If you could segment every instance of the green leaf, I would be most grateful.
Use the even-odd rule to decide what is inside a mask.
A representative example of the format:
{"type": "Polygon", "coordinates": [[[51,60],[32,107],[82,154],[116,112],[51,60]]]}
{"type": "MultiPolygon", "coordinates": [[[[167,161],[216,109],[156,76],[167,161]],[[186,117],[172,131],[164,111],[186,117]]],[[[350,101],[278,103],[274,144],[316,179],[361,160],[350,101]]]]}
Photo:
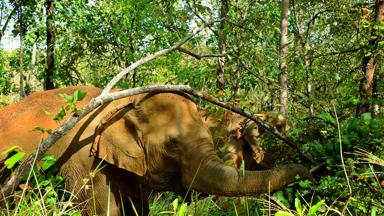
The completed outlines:
{"type": "Polygon", "coordinates": [[[37,125],[39,126],[35,126],[33,129],[33,131],[39,131],[43,133],[47,132],[46,131],[46,130],[43,126],[37,125]]]}
{"type": "Polygon", "coordinates": [[[339,81],[340,79],[341,81],[341,78],[339,74],[337,73],[335,73],[335,80],[339,81]]]}
{"type": "Polygon", "coordinates": [[[274,193],[273,196],[285,206],[285,207],[290,208],[290,204],[289,202],[284,195],[282,191],[278,191],[274,193]]]}
{"type": "Polygon", "coordinates": [[[45,114],[49,116],[53,114],[52,113],[48,111],[44,111],[45,114]]]}
{"type": "Polygon", "coordinates": [[[377,211],[377,207],[375,206],[374,205],[371,209],[371,216],[376,216],[377,211]]]}
{"type": "Polygon", "coordinates": [[[66,94],[59,94],[59,96],[67,100],[67,102],[73,103],[74,101],[74,97],[70,95],[66,94]]]}
{"type": "Polygon", "coordinates": [[[275,216],[295,216],[295,215],[289,212],[277,211],[279,212],[276,212],[275,216]]]}
{"type": "Polygon", "coordinates": [[[316,213],[319,208],[324,204],[325,200],[322,200],[320,201],[311,207],[308,212],[307,216],[316,216],[316,213]]]}
{"type": "Polygon", "coordinates": [[[48,169],[53,165],[57,162],[56,161],[48,160],[46,161],[44,161],[42,165],[41,166],[41,167],[44,171],[48,169]]]}
{"type": "Polygon", "coordinates": [[[303,181],[299,181],[299,184],[301,188],[305,188],[308,189],[312,187],[312,182],[308,180],[301,180],[303,181]]]}
{"type": "Polygon", "coordinates": [[[74,103],[68,103],[65,108],[66,111],[72,110],[70,111],[74,112],[75,111],[77,107],[76,106],[74,103]]]}
{"type": "Polygon", "coordinates": [[[53,119],[57,121],[61,121],[64,117],[66,114],[65,110],[62,106],[60,110],[58,113],[57,113],[53,119]]]}
{"type": "Polygon", "coordinates": [[[55,164],[57,160],[56,159],[54,155],[48,154],[46,155],[41,159],[43,162],[41,166],[41,167],[44,171],[48,169],[53,165],[55,164]]]}
{"type": "Polygon", "coordinates": [[[371,113],[367,112],[368,113],[364,113],[361,115],[363,120],[364,120],[365,123],[369,123],[372,119],[371,113]]]}
{"type": "Polygon", "coordinates": [[[52,161],[56,161],[56,159],[54,155],[50,154],[47,154],[43,156],[41,160],[48,161],[48,160],[52,161]]]}
{"type": "Polygon", "coordinates": [[[20,151],[18,146],[11,146],[11,147],[7,149],[2,152],[3,155],[6,155],[14,151],[19,152],[20,151]]]}
{"type": "Polygon", "coordinates": [[[173,209],[175,211],[175,213],[178,207],[178,198],[176,198],[172,203],[173,209]]]}
{"type": "Polygon", "coordinates": [[[188,205],[186,204],[188,203],[183,203],[178,212],[177,211],[177,216],[182,216],[186,215],[188,205]]]}
{"type": "Polygon", "coordinates": [[[24,157],[25,153],[23,152],[18,152],[9,158],[5,160],[4,164],[6,165],[7,169],[9,169],[13,168],[15,164],[19,162],[24,157]]]}
{"type": "Polygon", "coordinates": [[[300,216],[303,215],[302,212],[303,214],[301,202],[299,198],[297,196],[295,199],[295,208],[298,213],[300,216]]]}
{"type": "Polygon", "coordinates": [[[75,101],[81,101],[86,96],[86,92],[80,91],[81,90],[76,90],[74,93],[74,97],[75,101]]]}

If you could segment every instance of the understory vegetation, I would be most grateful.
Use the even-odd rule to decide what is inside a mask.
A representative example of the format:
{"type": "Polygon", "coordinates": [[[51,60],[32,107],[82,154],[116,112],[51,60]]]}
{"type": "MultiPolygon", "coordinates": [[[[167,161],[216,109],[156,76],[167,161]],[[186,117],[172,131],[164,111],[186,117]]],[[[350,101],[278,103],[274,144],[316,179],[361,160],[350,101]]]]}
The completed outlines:
{"type": "MultiPolygon", "coordinates": [[[[139,67],[118,83],[118,88],[126,89],[154,84],[186,84],[221,100],[240,107],[254,114],[262,112],[280,112],[286,116],[289,127],[285,135],[296,147],[290,146],[269,133],[263,134],[260,144],[263,149],[273,152],[274,161],[279,165],[291,162],[300,163],[313,170],[314,181],[299,181],[280,191],[256,196],[229,197],[201,194],[191,190],[185,197],[168,192],[150,192],[150,215],[274,215],[278,216],[331,215],[384,215],[384,69],[383,65],[384,31],[384,3],[380,0],[334,0],[324,1],[290,0],[287,18],[287,44],[281,44],[282,28],[280,24],[284,1],[218,0],[156,0],[98,1],[76,0],[69,1],[39,0],[1,0],[0,35],[0,108],[18,101],[34,92],[69,86],[88,85],[102,88],[121,70],[151,53],[171,46],[207,22],[218,21],[190,40],[178,50],[139,67]],[[288,50],[282,54],[283,47],[288,50]]],[[[0,215],[81,215],[85,203],[76,203],[76,195],[81,191],[69,191],[65,185],[65,179],[58,175],[59,168],[53,155],[47,154],[21,183],[14,194],[6,199],[0,211],[0,215]]],[[[1,171],[0,180],[16,169],[26,156],[16,143],[14,148],[0,153],[2,157],[8,154],[1,171]]],[[[222,117],[224,109],[204,101],[195,100],[199,107],[209,113],[222,117]]],[[[85,182],[81,190],[93,190],[86,178],[93,178],[91,174],[78,179],[85,182]]],[[[65,113],[51,113],[53,118],[59,118],[58,126],[65,113]]],[[[36,130],[49,134],[43,127],[36,130]]],[[[69,109],[77,109],[73,102],[69,109]]],[[[228,149],[218,149],[219,154],[228,149]]],[[[66,95],[63,100],[71,101],[66,95]]]]}

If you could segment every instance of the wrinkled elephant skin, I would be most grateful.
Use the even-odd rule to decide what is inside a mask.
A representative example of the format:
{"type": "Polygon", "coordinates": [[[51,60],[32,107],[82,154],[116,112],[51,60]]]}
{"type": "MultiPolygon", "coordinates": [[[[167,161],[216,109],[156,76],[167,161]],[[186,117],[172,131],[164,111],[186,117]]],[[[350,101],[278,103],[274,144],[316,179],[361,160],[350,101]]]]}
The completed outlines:
{"type": "MultiPolygon", "coordinates": [[[[132,211],[130,199],[135,204],[135,208],[143,215],[148,214],[148,207],[146,191],[153,189],[160,191],[173,191],[177,193],[185,193],[189,187],[200,192],[221,195],[249,195],[268,192],[268,184],[271,191],[279,189],[295,180],[295,176],[299,175],[303,178],[311,178],[309,171],[303,166],[296,164],[292,164],[265,171],[247,171],[244,176],[235,168],[222,164],[215,152],[211,135],[209,130],[202,121],[195,104],[191,99],[183,95],[168,93],[159,93],[155,94],[142,94],[113,101],[96,109],[75,125],[71,131],[60,139],[49,151],[57,157],[61,175],[65,178],[66,188],[77,193],[84,183],[91,184],[89,178],[92,178],[93,188],[86,187],[77,194],[77,202],[88,201],[83,213],[105,215],[110,208],[110,215],[120,215],[123,207],[126,215],[131,215],[132,211]],[[93,173],[95,167],[103,167],[100,171],[93,173]],[[108,194],[110,190],[111,195],[108,204],[108,194]]],[[[55,129],[59,124],[52,120],[52,116],[45,115],[44,110],[55,114],[64,104],[64,100],[57,95],[61,93],[72,94],[77,88],[87,92],[87,96],[79,105],[80,107],[87,103],[90,99],[100,94],[101,90],[93,87],[74,87],[69,88],[36,93],[17,103],[8,106],[0,110],[0,152],[14,145],[18,146],[28,153],[35,149],[41,138],[41,133],[32,130],[35,126],[40,125],[48,129],[55,129]]]]}

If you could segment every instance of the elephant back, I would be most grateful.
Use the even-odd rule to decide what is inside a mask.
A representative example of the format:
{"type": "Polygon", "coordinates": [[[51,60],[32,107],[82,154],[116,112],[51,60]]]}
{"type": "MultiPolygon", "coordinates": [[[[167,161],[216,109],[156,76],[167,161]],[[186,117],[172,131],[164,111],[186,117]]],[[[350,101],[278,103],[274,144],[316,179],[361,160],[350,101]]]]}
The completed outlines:
{"type": "MultiPolygon", "coordinates": [[[[33,130],[36,126],[40,126],[47,130],[49,129],[54,130],[65,120],[71,116],[69,115],[65,116],[63,120],[60,122],[53,120],[55,115],[66,102],[59,94],[65,94],[72,95],[75,90],[80,90],[87,93],[86,97],[81,101],[77,103],[78,107],[82,107],[92,98],[100,94],[101,90],[97,88],[84,86],[82,87],[72,87],[35,93],[29,96],[17,103],[6,106],[0,110],[0,153],[12,146],[16,146],[24,152],[29,153],[34,150],[37,145],[40,141],[44,137],[40,131],[33,130]]],[[[1,157],[5,157],[3,154],[1,157]]],[[[0,158],[1,160],[5,158],[0,158]]]]}

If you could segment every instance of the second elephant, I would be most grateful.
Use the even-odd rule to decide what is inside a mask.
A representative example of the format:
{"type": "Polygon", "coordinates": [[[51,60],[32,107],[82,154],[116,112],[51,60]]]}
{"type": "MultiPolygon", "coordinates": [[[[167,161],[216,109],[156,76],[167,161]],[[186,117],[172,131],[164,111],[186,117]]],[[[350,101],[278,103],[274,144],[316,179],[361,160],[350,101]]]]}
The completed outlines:
{"type": "MultiPolygon", "coordinates": [[[[274,160],[275,156],[270,152],[263,149],[260,145],[260,139],[265,132],[266,131],[250,119],[230,111],[225,112],[221,118],[212,114],[208,115],[203,111],[199,111],[205,124],[210,128],[214,138],[215,144],[215,148],[219,149],[226,145],[228,146],[228,153],[221,156],[226,161],[232,161],[235,167],[240,169],[244,160],[245,169],[249,170],[253,170],[271,168],[274,166],[274,160]]],[[[285,117],[280,114],[272,112],[263,112],[255,115],[256,117],[274,127],[281,133],[284,133],[288,128],[285,117]]]]}

